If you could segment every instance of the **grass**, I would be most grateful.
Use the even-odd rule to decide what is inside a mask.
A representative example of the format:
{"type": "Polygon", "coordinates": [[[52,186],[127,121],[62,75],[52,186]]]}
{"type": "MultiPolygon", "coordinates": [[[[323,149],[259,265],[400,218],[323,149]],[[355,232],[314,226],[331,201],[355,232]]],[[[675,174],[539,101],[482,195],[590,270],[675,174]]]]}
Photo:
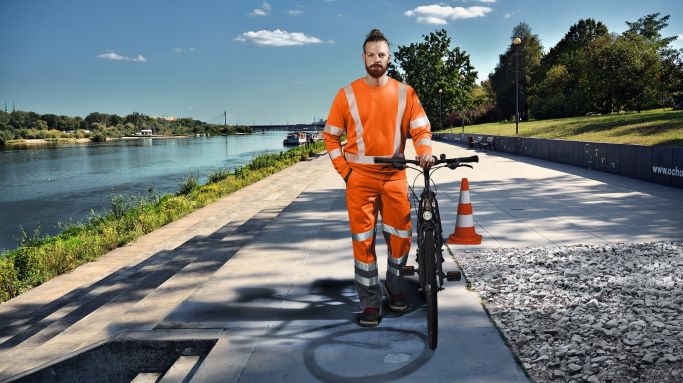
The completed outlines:
{"type": "MultiPolygon", "coordinates": [[[[652,146],[683,146],[683,110],[666,110],[658,109],[640,112],[630,112],[606,115],[577,117],[531,121],[524,121],[519,123],[519,136],[527,137],[627,144],[634,144],[652,146]]],[[[515,126],[514,122],[491,123],[469,126],[465,126],[465,133],[475,133],[505,136],[515,136],[515,126]]],[[[453,127],[442,132],[461,133],[461,128],[453,127]]]]}
{"type": "Polygon", "coordinates": [[[61,274],[68,272],[79,266],[130,242],[164,225],[174,221],[231,193],[324,150],[324,144],[320,142],[312,145],[299,147],[286,152],[262,154],[256,157],[248,164],[231,172],[221,168],[212,172],[208,175],[209,183],[198,185],[196,175],[190,175],[181,183],[177,194],[155,195],[150,192],[147,196],[127,198],[119,195],[112,195],[112,209],[104,215],[91,214],[86,224],[74,224],[65,226],[62,232],[54,236],[41,236],[36,232],[30,237],[22,232],[22,244],[16,249],[0,253],[0,302],[10,299],[61,274]]]}

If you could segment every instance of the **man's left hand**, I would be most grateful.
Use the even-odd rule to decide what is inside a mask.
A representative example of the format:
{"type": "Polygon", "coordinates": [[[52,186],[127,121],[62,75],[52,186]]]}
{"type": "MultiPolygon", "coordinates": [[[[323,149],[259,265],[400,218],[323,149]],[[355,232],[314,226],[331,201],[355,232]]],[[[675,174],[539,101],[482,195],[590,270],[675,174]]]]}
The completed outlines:
{"type": "Polygon", "coordinates": [[[435,160],[433,156],[431,155],[423,154],[425,155],[420,155],[415,158],[423,169],[428,169],[434,164],[435,160]]]}

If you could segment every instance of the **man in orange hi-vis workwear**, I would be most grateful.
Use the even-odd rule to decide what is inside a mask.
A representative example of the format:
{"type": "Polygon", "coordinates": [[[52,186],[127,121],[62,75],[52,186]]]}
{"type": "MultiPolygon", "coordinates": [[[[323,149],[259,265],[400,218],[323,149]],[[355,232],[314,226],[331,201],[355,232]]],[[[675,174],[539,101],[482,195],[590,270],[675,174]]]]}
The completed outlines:
{"type": "Polygon", "coordinates": [[[410,134],[422,168],[429,168],[432,164],[430,123],[413,88],[385,75],[390,59],[389,42],[379,30],[374,29],[368,35],[363,45],[363,54],[367,75],[353,82],[338,92],[331,108],[324,131],[324,137],[326,148],[336,170],[346,182],[346,198],[355,264],[355,283],[363,311],[358,322],[363,326],[377,326],[380,320],[382,296],[377,267],[375,248],[375,229],[379,211],[382,219],[382,229],[389,251],[386,280],[383,286],[388,298],[389,308],[400,313],[408,308],[403,292],[403,279],[399,272],[406,262],[409,251],[412,234],[405,170],[398,170],[387,164],[374,164],[374,157],[403,157],[406,138],[410,134]],[[346,132],[347,143],[342,150],[341,136],[346,132]]]}

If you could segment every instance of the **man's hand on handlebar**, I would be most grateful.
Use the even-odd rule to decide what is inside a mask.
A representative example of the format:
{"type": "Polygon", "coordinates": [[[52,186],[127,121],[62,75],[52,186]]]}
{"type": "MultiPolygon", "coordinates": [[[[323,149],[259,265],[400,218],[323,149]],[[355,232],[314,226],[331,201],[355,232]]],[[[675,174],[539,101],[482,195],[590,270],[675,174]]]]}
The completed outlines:
{"type": "Polygon", "coordinates": [[[428,169],[432,166],[433,166],[435,162],[435,158],[431,155],[424,154],[415,157],[416,161],[419,161],[419,165],[424,169],[428,169]]]}

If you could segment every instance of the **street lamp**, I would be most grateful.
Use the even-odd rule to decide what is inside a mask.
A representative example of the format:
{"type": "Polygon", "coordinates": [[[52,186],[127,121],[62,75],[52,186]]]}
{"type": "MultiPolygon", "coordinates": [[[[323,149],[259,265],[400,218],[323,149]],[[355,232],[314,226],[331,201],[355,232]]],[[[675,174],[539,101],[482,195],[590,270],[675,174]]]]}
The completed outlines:
{"type": "Polygon", "coordinates": [[[519,116],[518,107],[519,85],[518,67],[519,65],[518,60],[519,62],[519,46],[522,41],[518,36],[513,39],[513,44],[515,45],[516,53],[516,94],[515,92],[516,100],[516,110],[515,114],[516,132],[516,136],[518,133],[519,116]]]}
{"type": "Polygon", "coordinates": [[[462,96],[462,105],[461,114],[462,126],[462,130],[461,132],[463,136],[461,137],[464,137],[464,126],[465,120],[464,122],[465,104],[465,98],[463,82],[464,80],[464,75],[460,74],[459,78],[460,80],[460,84],[462,96]]]}
{"type": "Polygon", "coordinates": [[[440,106],[439,112],[440,126],[439,130],[443,130],[442,111],[442,89],[440,89],[438,90],[439,94],[440,106]]]}

